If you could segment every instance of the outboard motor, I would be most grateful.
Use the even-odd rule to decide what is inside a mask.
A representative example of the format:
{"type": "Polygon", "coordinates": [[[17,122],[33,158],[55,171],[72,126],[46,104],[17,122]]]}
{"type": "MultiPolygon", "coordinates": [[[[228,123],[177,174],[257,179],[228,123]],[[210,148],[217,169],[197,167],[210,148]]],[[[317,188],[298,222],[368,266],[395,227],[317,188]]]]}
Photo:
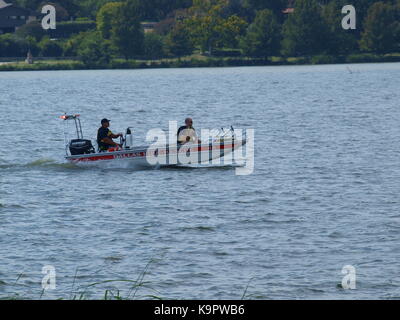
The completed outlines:
{"type": "Polygon", "coordinates": [[[125,141],[125,147],[126,149],[130,149],[133,145],[133,138],[132,133],[130,128],[127,128],[126,132],[125,141]]]}
{"type": "Polygon", "coordinates": [[[95,150],[90,140],[80,139],[73,139],[69,144],[69,148],[71,155],[81,155],[86,154],[95,153],[95,150]]]}

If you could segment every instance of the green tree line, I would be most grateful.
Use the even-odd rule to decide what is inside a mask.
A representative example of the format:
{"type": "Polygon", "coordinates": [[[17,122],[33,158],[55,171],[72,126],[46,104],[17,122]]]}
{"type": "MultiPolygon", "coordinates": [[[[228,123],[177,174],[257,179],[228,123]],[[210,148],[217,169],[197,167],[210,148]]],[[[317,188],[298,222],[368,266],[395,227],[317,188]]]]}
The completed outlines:
{"type": "MultiPolygon", "coordinates": [[[[60,0],[54,2],[59,13],[57,31],[43,31],[38,22],[23,26],[16,34],[0,35],[0,56],[24,56],[29,49],[35,56],[52,57],[79,57],[86,65],[99,66],[106,65],[114,58],[133,59],[153,59],[181,57],[196,53],[212,56],[242,56],[267,59],[273,56],[296,57],[322,55],[347,55],[365,52],[382,54],[400,52],[400,0],[377,1],[369,0],[350,0],[357,11],[357,26],[355,30],[343,30],[341,22],[344,16],[341,11],[343,6],[348,4],[348,0],[295,0],[293,11],[287,11],[288,1],[284,0],[126,0],[116,1],[94,0],[60,0]],[[153,32],[144,32],[143,22],[156,21],[153,32]]],[[[19,5],[35,10],[39,9],[43,2],[36,0],[17,0],[19,5]]]]}

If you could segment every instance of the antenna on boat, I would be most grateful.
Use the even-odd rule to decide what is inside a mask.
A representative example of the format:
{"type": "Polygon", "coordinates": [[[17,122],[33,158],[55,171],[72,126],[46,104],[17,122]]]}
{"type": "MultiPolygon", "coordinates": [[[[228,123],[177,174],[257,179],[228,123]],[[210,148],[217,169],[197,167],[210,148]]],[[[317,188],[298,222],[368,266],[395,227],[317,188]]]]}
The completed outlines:
{"type": "Polygon", "coordinates": [[[74,120],[77,134],[77,138],[79,139],[83,139],[83,135],[81,123],[80,118],[80,114],[68,115],[65,113],[64,115],[60,116],[61,119],[66,120],[74,120]]]}
{"type": "Polygon", "coordinates": [[[80,119],[80,114],[78,114],[68,115],[67,113],[63,113],[65,114],[59,117],[59,118],[63,120],[64,120],[64,142],[66,147],[66,153],[68,156],[68,148],[69,144],[67,134],[66,127],[66,123],[65,121],[70,120],[74,120],[75,125],[76,129],[77,137],[78,140],[82,140],[83,138],[83,134],[82,127],[80,119]]]}

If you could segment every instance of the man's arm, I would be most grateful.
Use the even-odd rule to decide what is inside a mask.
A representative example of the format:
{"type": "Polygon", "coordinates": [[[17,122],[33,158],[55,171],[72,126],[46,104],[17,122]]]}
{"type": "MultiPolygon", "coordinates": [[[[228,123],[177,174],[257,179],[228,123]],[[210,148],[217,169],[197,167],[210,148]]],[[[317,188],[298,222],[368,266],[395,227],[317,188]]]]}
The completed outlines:
{"type": "Polygon", "coordinates": [[[124,134],[120,133],[116,135],[112,133],[109,135],[110,138],[115,139],[119,137],[122,137],[123,135],[124,134]]]}

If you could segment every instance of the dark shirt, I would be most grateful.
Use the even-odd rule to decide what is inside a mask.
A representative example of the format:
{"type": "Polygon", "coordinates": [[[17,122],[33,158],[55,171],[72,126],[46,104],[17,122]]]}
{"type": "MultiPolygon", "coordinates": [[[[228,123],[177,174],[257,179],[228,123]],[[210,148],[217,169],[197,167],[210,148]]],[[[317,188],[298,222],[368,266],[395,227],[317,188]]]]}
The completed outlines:
{"type": "Polygon", "coordinates": [[[113,133],[107,128],[101,127],[98,129],[97,142],[100,150],[107,150],[110,146],[110,145],[101,141],[103,139],[110,136],[113,133]]]}

